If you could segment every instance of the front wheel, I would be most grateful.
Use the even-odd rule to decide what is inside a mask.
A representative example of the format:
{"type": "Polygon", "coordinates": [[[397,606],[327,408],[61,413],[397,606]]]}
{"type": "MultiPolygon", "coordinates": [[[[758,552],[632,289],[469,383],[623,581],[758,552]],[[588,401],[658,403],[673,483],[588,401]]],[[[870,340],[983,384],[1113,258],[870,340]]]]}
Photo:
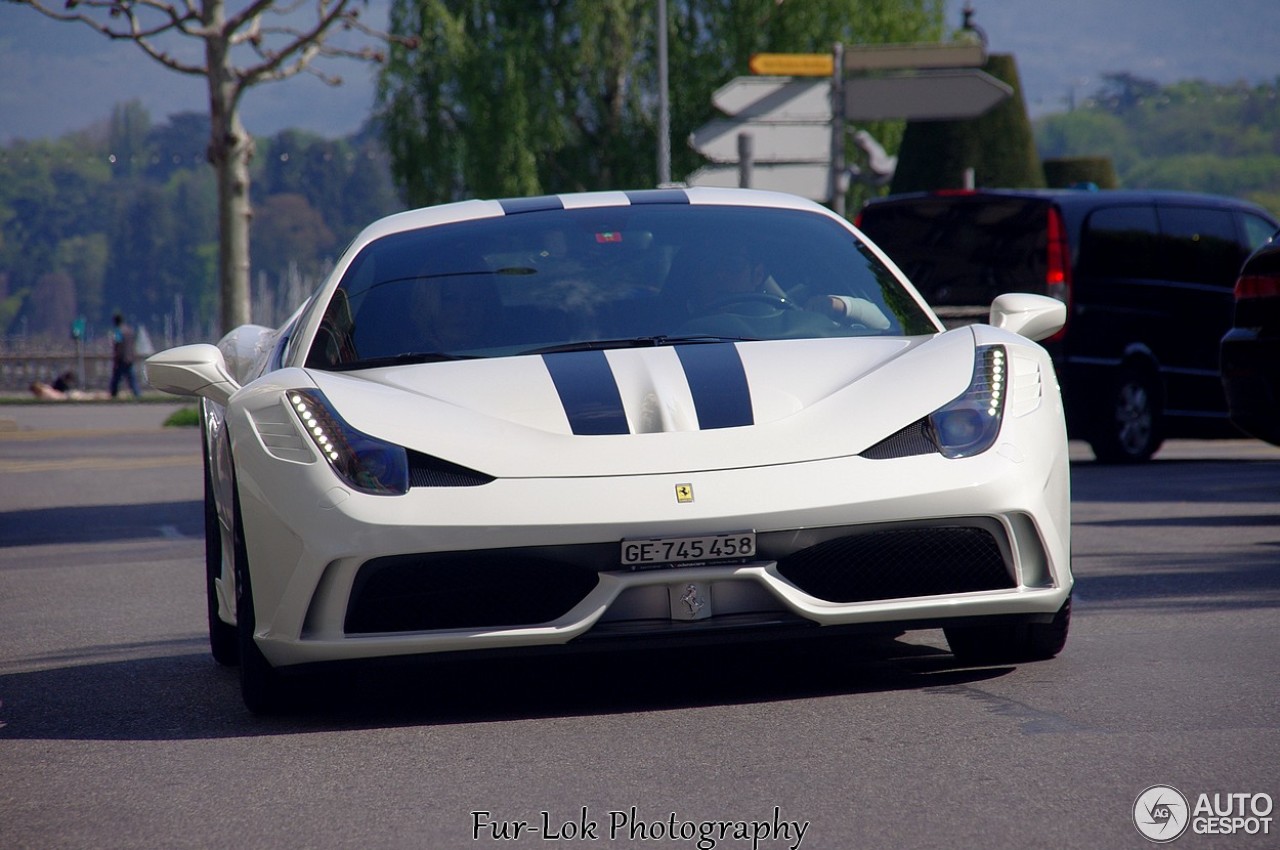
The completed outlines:
{"type": "Polygon", "coordinates": [[[1068,634],[1071,615],[1071,600],[1069,596],[1050,622],[1044,623],[1018,620],[978,626],[957,626],[944,628],[944,634],[955,658],[965,663],[1012,663],[1043,660],[1055,657],[1064,647],[1068,634]]]}
{"type": "Polygon", "coordinates": [[[219,602],[216,581],[222,574],[223,564],[223,551],[221,533],[212,481],[211,464],[207,433],[202,422],[204,453],[204,509],[206,598],[210,647],[213,658],[221,665],[232,666],[239,662],[239,647],[236,627],[224,622],[219,615],[219,602]]]}
{"type": "Polygon", "coordinates": [[[256,623],[249,565],[237,489],[234,499],[234,524],[235,585],[238,647],[240,664],[242,699],[251,713],[263,715],[280,713],[288,708],[284,686],[280,675],[269,663],[257,645],[254,637],[256,623]]]}

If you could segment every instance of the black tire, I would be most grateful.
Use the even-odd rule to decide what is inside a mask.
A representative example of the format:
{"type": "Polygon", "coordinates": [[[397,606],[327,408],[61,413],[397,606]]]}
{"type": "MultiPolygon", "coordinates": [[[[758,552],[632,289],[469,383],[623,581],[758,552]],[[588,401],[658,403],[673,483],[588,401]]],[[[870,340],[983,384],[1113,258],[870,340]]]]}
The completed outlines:
{"type": "Polygon", "coordinates": [[[218,614],[218,600],[215,579],[221,575],[223,557],[221,536],[213,490],[207,432],[202,421],[201,425],[204,450],[204,518],[207,614],[211,653],[216,662],[225,666],[233,666],[239,663],[239,645],[236,627],[222,621],[218,614]]]}
{"type": "Polygon", "coordinates": [[[1097,419],[1090,441],[1096,459],[1105,463],[1136,463],[1148,461],[1163,443],[1161,389],[1157,376],[1152,370],[1126,366],[1120,373],[1101,403],[1097,419]]]}
{"type": "Polygon", "coordinates": [[[238,493],[233,483],[234,497],[234,563],[238,645],[240,664],[242,699],[252,713],[262,715],[278,714],[290,708],[280,674],[271,666],[257,645],[254,636],[256,623],[252,587],[238,493]]]}
{"type": "Polygon", "coordinates": [[[1045,660],[1055,657],[1064,647],[1069,631],[1071,612],[1071,600],[1070,596],[1049,623],[1041,623],[1015,620],[979,626],[958,626],[944,628],[944,634],[953,653],[958,660],[965,663],[1014,663],[1045,660]]]}

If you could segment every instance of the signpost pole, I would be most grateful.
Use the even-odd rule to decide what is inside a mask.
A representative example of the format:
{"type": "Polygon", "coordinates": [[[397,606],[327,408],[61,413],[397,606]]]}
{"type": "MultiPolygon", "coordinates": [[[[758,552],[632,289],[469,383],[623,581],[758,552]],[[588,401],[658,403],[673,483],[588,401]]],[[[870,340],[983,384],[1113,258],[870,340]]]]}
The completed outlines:
{"type": "Polygon", "coordinates": [[[830,167],[830,196],[833,211],[842,217],[845,215],[846,195],[843,176],[845,168],[844,143],[845,103],[843,80],[843,61],[844,46],[840,41],[833,45],[833,70],[831,79],[832,121],[830,167]]]}
{"type": "Polygon", "coordinates": [[[657,169],[658,173],[658,184],[663,185],[671,182],[670,119],[669,101],[668,40],[668,22],[666,6],[666,0],[658,0],[658,29],[657,33],[659,58],[658,68],[659,78],[658,153],[657,169]]]}

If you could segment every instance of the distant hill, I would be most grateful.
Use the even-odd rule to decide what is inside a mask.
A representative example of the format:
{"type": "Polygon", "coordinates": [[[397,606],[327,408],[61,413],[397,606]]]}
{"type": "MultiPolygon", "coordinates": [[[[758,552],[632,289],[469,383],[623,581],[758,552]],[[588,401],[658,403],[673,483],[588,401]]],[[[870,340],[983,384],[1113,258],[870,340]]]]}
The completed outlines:
{"type": "MultiPolygon", "coordinates": [[[[988,35],[990,51],[1015,55],[1031,116],[1059,111],[1097,86],[1103,73],[1123,71],[1165,83],[1194,78],[1219,83],[1268,81],[1280,77],[1280,51],[1275,50],[1274,0],[1241,0],[1212,4],[1199,0],[1074,0],[946,0],[946,22],[958,28],[966,1],[975,6],[977,23],[988,35]]],[[[80,24],[54,22],[28,8],[0,0],[0,142],[54,137],[106,118],[115,104],[138,98],[156,121],[176,112],[206,110],[203,81],[164,70],[131,44],[112,42],[80,24]]],[[[348,61],[332,66],[347,82],[333,89],[308,76],[256,88],[246,96],[243,117],[251,133],[267,136],[292,127],[335,138],[351,134],[367,119],[372,107],[376,67],[348,61]]],[[[373,22],[384,21],[391,0],[370,0],[364,18],[373,22]]]]}
{"type": "Polygon", "coordinates": [[[1043,157],[1105,156],[1111,159],[1122,187],[1197,191],[1243,197],[1280,213],[1280,80],[1264,85],[1215,85],[1199,82],[1184,82],[1165,85],[1127,75],[1112,79],[1078,103],[1075,111],[1044,116],[1035,122],[1037,147],[1043,157]]]}
{"type": "Polygon", "coordinates": [[[1165,84],[1192,79],[1227,84],[1242,80],[1253,83],[1280,79],[1274,0],[1237,0],[1213,4],[1200,0],[1069,0],[1065,3],[1042,0],[947,0],[947,22],[958,24],[966,1],[975,8],[975,22],[987,33],[990,52],[1015,54],[1031,116],[1066,110],[1071,102],[1098,88],[1105,73],[1124,72],[1165,84]]]}

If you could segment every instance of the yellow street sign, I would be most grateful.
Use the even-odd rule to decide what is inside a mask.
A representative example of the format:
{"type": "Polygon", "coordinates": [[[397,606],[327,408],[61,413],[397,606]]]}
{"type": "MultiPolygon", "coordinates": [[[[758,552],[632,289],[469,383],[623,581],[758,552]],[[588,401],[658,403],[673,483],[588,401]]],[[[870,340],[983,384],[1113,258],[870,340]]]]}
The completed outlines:
{"type": "Polygon", "coordinates": [[[833,54],[798,54],[762,53],[752,55],[749,62],[750,73],[761,75],[802,76],[832,76],[834,69],[833,54]]]}

